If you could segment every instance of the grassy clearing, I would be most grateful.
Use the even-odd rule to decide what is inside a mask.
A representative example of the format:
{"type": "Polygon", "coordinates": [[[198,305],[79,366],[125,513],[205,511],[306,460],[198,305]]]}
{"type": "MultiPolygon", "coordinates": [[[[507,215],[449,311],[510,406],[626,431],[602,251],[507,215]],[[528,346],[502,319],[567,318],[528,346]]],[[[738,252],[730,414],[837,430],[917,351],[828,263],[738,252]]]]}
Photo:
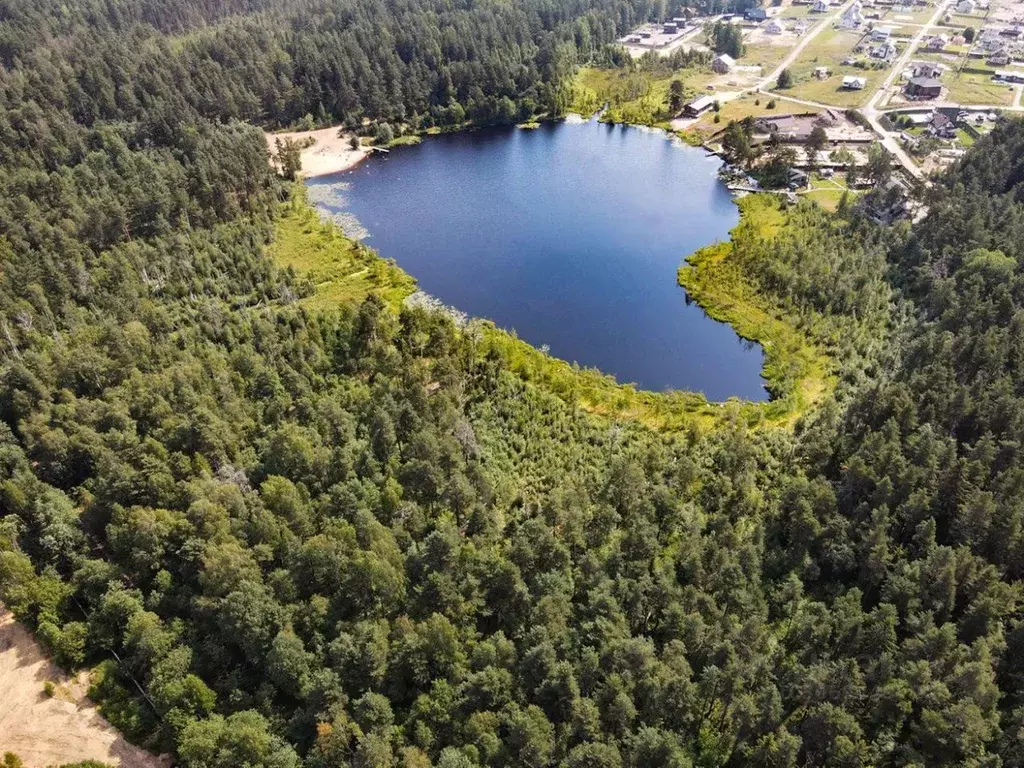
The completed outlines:
{"type": "Polygon", "coordinates": [[[408,134],[396,138],[389,142],[388,141],[387,147],[389,148],[401,146],[412,146],[422,143],[422,136],[415,134],[408,134]]]}
{"type": "Polygon", "coordinates": [[[803,18],[816,19],[821,18],[824,14],[817,13],[813,12],[813,4],[807,4],[805,5],[791,5],[783,9],[779,12],[778,17],[783,20],[788,19],[796,19],[803,18]]]}
{"type": "Polygon", "coordinates": [[[956,75],[947,74],[942,80],[949,90],[948,100],[961,104],[989,104],[1012,105],[1015,95],[1014,87],[994,83],[989,75],[963,72],[956,75]]]}
{"type": "MultiPolygon", "coordinates": [[[[290,202],[283,205],[274,240],[270,247],[270,256],[280,266],[293,269],[308,280],[314,290],[300,302],[311,309],[326,309],[340,304],[361,302],[370,292],[379,292],[396,310],[407,295],[415,291],[415,280],[392,262],[380,258],[375,252],[358,242],[348,238],[333,224],[323,222],[301,193],[290,202]]],[[[296,192],[301,192],[301,187],[295,187],[296,192]]]]}
{"type": "Polygon", "coordinates": [[[889,12],[883,17],[882,22],[886,24],[897,23],[902,22],[922,25],[928,22],[935,12],[935,7],[927,7],[907,13],[899,13],[889,12]]]}
{"type": "Polygon", "coordinates": [[[854,191],[850,191],[843,175],[837,175],[830,179],[825,179],[813,174],[810,184],[810,191],[806,192],[801,195],[815,202],[828,211],[835,212],[844,193],[849,193],[853,198],[858,194],[854,191]]]}
{"type": "Polygon", "coordinates": [[[794,98],[815,101],[839,107],[858,107],[864,104],[886,75],[888,69],[864,69],[842,63],[851,53],[862,37],[861,33],[835,29],[824,31],[810,43],[790,69],[794,79],[794,86],[778,93],[794,98]],[[842,89],[842,78],[848,75],[867,78],[867,84],[864,90],[842,89]],[[813,76],[814,69],[820,66],[828,67],[831,74],[826,80],[819,80],[813,76]]]}
{"type": "Polygon", "coordinates": [[[863,106],[887,74],[884,70],[865,70],[847,66],[829,67],[832,73],[826,80],[819,80],[810,75],[805,77],[794,74],[795,81],[794,86],[778,93],[797,99],[803,99],[845,108],[854,108],[863,106]],[[867,84],[862,91],[842,88],[842,80],[847,74],[866,78],[867,84]]]}
{"type": "Polygon", "coordinates": [[[759,43],[746,46],[743,56],[736,62],[742,66],[762,66],[762,75],[767,75],[782,62],[792,49],[790,46],[759,43]]]}

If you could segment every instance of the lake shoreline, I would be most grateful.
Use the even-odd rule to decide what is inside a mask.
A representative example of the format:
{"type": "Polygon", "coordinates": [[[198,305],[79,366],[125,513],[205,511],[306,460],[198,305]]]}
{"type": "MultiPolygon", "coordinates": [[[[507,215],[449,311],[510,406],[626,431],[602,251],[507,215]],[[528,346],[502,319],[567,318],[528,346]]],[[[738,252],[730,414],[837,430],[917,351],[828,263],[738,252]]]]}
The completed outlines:
{"type": "Polygon", "coordinates": [[[354,134],[342,133],[340,127],[331,127],[309,131],[299,131],[272,133],[263,133],[271,156],[275,151],[275,141],[289,139],[301,144],[312,140],[313,144],[301,150],[301,176],[306,179],[323,177],[351,170],[370,155],[372,151],[369,147],[352,148],[350,142],[354,134]]]}

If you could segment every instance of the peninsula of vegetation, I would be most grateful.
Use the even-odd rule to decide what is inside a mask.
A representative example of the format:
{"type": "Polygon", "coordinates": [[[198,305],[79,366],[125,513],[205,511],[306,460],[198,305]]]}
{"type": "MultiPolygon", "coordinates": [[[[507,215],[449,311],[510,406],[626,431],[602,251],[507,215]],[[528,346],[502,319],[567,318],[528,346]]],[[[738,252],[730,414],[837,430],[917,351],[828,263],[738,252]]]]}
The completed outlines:
{"type": "MultiPolygon", "coordinates": [[[[1012,117],[1020,94],[976,69],[989,66],[1015,12],[1011,0],[914,6],[712,4],[699,22],[693,9],[627,0],[558,0],[457,4],[431,0],[123,0],[0,0],[0,600],[60,667],[82,678],[104,718],[137,746],[185,768],[687,768],[691,766],[1024,766],[1024,507],[1024,123],[1012,117]],[[452,126],[520,123],[569,109],[580,77],[628,83],[614,110],[665,123],[730,156],[734,186],[774,190],[746,198],[732,241],[695,254],[678,278],[714,314],[767,345],[774,401],[766,406],[644,394],[558,362],[510,336],[412,301],[409,276],[317,218],[295,185],[269,166],[265,129],[337,126],[375,142],[452,126]],[[921,47],[941,44],[938,95],[920,127],[888,114],[900,93],[926,100],[936,84],[900,80],[921,47]],[[733,65],[762,67],[733,90],[675,79],[749,76],[712,57],[671,64],[690,43],[731,49],[733,65]],[[642,100],[656,57],[670,61],[663,101],[642,100]],[[758,122],[788,99],[819,111],[758,122]],[[825,182],[850,186],[824,211],[825,182]]],[[[0,719],[2,762],[35,768],[80,757],[16,755],[26,720],[0,719]]],[[[65,692],[36,679],[42,711],[59,712],[65,692]]],[[[127,751],[81,753],[127,765],[127,751]]]]}

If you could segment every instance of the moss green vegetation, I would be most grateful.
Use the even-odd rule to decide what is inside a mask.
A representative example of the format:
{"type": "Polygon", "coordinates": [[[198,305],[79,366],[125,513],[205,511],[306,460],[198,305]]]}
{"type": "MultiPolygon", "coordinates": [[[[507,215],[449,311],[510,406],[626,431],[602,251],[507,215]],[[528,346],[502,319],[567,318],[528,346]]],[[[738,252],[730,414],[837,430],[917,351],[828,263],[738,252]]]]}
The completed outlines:
{"type": "Polygon", "coordinates": [[[653,126],[669,128],[668,121],[673,115],[670,105],[670,90],[673,80],[680,80],[687,100],[704,91],[707,85],[716,75],[695,59],[686,66],[675,66],[671,63],[649,62],[645,65],[634,65],[618,68],[592,67],[580,68],[573,82],[572,97],[567,110],[590,116],[603,106],[608,106],[601,118],[603,122],[653,126]]]}
{"type": "Polygon", "coordinates": [[[407,134],[402,136],[397,137],[388,143],[387,146],[389,148],[401,146],[408,146],[417,145],[422,142],[422,136],[415,134],[407,134]]]}
{"type": "Polygon", "coordinates": [[[292,269],[305,278],[308,287],[300,302],[312,309],[325,309],[339,304],[360,302],[371,292],[378,293],[394,308],[398,308],[404,298],[415,290],[415,280],[390,261],[380,258],[374,251],[347,237],[332,223],[324,222],[306,200],[301,187],[295,186],[293,199],[282,207],[270,253],[274,261],[283,267],[292,269]]]}
{"type": "Polygon", "coordinates": [[[834,388],[830,359],[823,348],[805,333],[797,329],[781,308],[772,304],[748,277],[745,268],[734,255],[754,240],[770,240],[779,234],[786,222],[774,195],[757,195],[744,198],[740,202],[742,221],[731,233],[732,241],[703,248],[688,258],[678,273],[679,284],[714,319],[728,323],[743,337],[760,343],[765,351],[764,379],[775,400],[763,407],[763,419],[774,424],[789,424],[834,388]]]}
{"type": "Polygon", "coordinates": [[[601,118],[606,122],[651,125],[663,123],[668,116],[666,112],[671,76],[659,76],[640,70],[593,68],[582,68],[573,83],[573,97],[568,110],[585,115],[591,115],[607,103],[608,109],[601,118]]]}

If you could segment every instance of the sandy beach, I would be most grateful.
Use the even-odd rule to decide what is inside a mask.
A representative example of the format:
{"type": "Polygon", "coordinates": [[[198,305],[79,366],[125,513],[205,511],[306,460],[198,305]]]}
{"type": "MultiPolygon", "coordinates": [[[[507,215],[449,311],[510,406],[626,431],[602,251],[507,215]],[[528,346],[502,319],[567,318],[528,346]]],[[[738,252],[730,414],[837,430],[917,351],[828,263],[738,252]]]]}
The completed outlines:
{"type": "Polygon", "coordinates": [[[354,166],[367,156],[371,150],[365,147],[353,150],[349,144],[350,134],[338,135],[339,129],[335,127],[311,131],[272,133],[265,134],[269,151],[274,154],[276,140],[292,139],[294,141],[302,142],[309,138],[313,138],[315,143],[301,151],[302,168],[301,175],[305,177],[316,177],[341,172],[354,166]]]}

